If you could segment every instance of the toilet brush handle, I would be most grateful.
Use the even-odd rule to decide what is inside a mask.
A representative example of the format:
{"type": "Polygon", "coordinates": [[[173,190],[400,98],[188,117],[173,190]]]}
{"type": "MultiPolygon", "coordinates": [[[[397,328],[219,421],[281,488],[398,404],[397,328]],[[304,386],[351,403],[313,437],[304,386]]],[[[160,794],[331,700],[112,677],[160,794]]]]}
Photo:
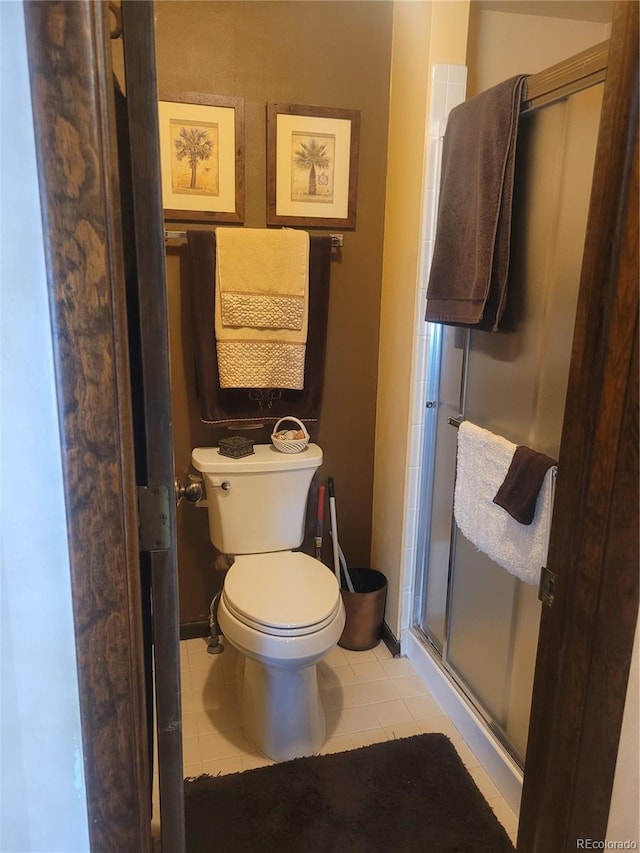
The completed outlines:
{"type": "Polygon", "coordinates": [[[324,519],[324,509],[326,486],[321,484],[318,490],[317,518],[316,523],[315,550],[316,559],[321,560],[322,554],[323,521],[324,519]]]}
{"type": "Polygon", "coordinates": [[[327,487],[323,484],[319,486],[318,493],[317,516],[318,527],[321,533],[324,517],[324,509],[326,488],[327,487]]]}
{"type": "Polygon", "coordinates": [[[340,568],[338,542],[337,520],[336,516],[335,497],[335,491],[333,478],[329,477],[328,480],[329,504],[331,521],[332,543],[333,549],[334,572],[340,586],[341,586],[340,568]]]}

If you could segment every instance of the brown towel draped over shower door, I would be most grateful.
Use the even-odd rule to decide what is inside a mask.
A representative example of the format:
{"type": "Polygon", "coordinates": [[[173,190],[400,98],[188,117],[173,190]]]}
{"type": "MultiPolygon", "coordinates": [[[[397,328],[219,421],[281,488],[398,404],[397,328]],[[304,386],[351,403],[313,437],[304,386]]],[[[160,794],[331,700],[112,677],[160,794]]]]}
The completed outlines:
{"type": "Polygon", "coordinates": [[[427,293],[426,321],[496,331],[505,307],[510,245],[516,143],[520,106],[524,95],[526,75],[512,78],[461,104],[450,112],[444,139],[440,193],[435,244],[427,293]]]}
{"type": "Polygon", "coordinates": [[[220,425],[271,423],[286,415],[293,415],[304,421],[314,421],[319,419],[323,388],[329,296],[331,253],[331,238],[327,236],[311,236],[309,248],[309,316],[303,390],[273,389],[270,408],[261,408],[258,400],[251,398],[251,390],[220,388],[214,326],[216,250],[215,234],[212,230],[187,231],[187,237],[191,261],[192,307],[196,369],[201,420],[206,423],[220,425]]]}

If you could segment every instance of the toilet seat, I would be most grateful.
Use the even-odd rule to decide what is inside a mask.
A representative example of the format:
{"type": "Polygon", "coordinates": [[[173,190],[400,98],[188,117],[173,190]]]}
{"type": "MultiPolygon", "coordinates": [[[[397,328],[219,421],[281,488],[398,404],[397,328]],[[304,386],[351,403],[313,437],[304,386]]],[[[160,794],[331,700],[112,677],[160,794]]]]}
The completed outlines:
{"type": "Polygon", "coordinates": [[[296,637],[315,633],[331,623],[340,609],[341,601],[339,586],[334,574],[325,565],[303,553],[287,551],[238,556],[226,575],[222,595],[225,604],[231,614],[242,623],[257,631],[274,636],[296,637]]]}

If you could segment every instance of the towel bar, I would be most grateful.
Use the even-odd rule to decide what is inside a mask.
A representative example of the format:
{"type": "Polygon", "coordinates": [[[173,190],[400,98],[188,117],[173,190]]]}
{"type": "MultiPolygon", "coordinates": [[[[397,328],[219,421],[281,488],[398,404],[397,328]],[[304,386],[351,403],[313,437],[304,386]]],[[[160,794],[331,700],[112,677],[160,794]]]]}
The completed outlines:
{"type": "MultiPolygon", "coordinates": [[[[164,235],[166,243],[169,240],[175,240],[186,241],[186,231],[165,230],[164,235]]],[[[332,249],[344,247],[344,234],[332,234],[330,235],[332,249]]]]}
{"type": "Polygon", "coordinates": [[[447,421],[449,425],[456,427],[454,428],[459,428],[462,422],[462,418],[448,417],[447,421]]]}

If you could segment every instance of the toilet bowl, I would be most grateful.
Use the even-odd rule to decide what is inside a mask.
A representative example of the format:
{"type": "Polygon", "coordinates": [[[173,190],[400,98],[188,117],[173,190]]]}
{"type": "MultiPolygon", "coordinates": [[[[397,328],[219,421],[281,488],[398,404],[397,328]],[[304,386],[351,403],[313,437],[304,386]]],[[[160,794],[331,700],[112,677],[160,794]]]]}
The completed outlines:
{"type": "Polygon", "coordinates": [[[241,654],[238,683],[239,718],[244,732],[260,752],[277,762],[318,753],[326,737],[326,722],[318,688],[317,663],[335,646],[344,628],[345,613],[338,581],[330,569],[307,554],[292,550],[303,542],[307,494],[314,472],[322,462],[322,450],[312,443],[301,454],[281,454],[270,445],[256,445],[252,456],[237,459],[221,456],[215,448],[195,448],[192,457],[193,466],[203,473],[208,503],[210,535],[213,543],[222,551],[236,556],[225,578],[217,613],[221,633],[241,654]]]}
{"type": "Polygon", "coordinates": [[[238,688],[240,718],[244,731],[261,753],[277,761],[318,753],[326,737],[325,717],[319,695],[316,665],[336,644],[344,628],[345,616],[337,581],[328,568],[304,553],[278,552],[268,554],[239,557],[227,573],[218,611],[219,625],[225,637],[244,657],[238,688]]]}

